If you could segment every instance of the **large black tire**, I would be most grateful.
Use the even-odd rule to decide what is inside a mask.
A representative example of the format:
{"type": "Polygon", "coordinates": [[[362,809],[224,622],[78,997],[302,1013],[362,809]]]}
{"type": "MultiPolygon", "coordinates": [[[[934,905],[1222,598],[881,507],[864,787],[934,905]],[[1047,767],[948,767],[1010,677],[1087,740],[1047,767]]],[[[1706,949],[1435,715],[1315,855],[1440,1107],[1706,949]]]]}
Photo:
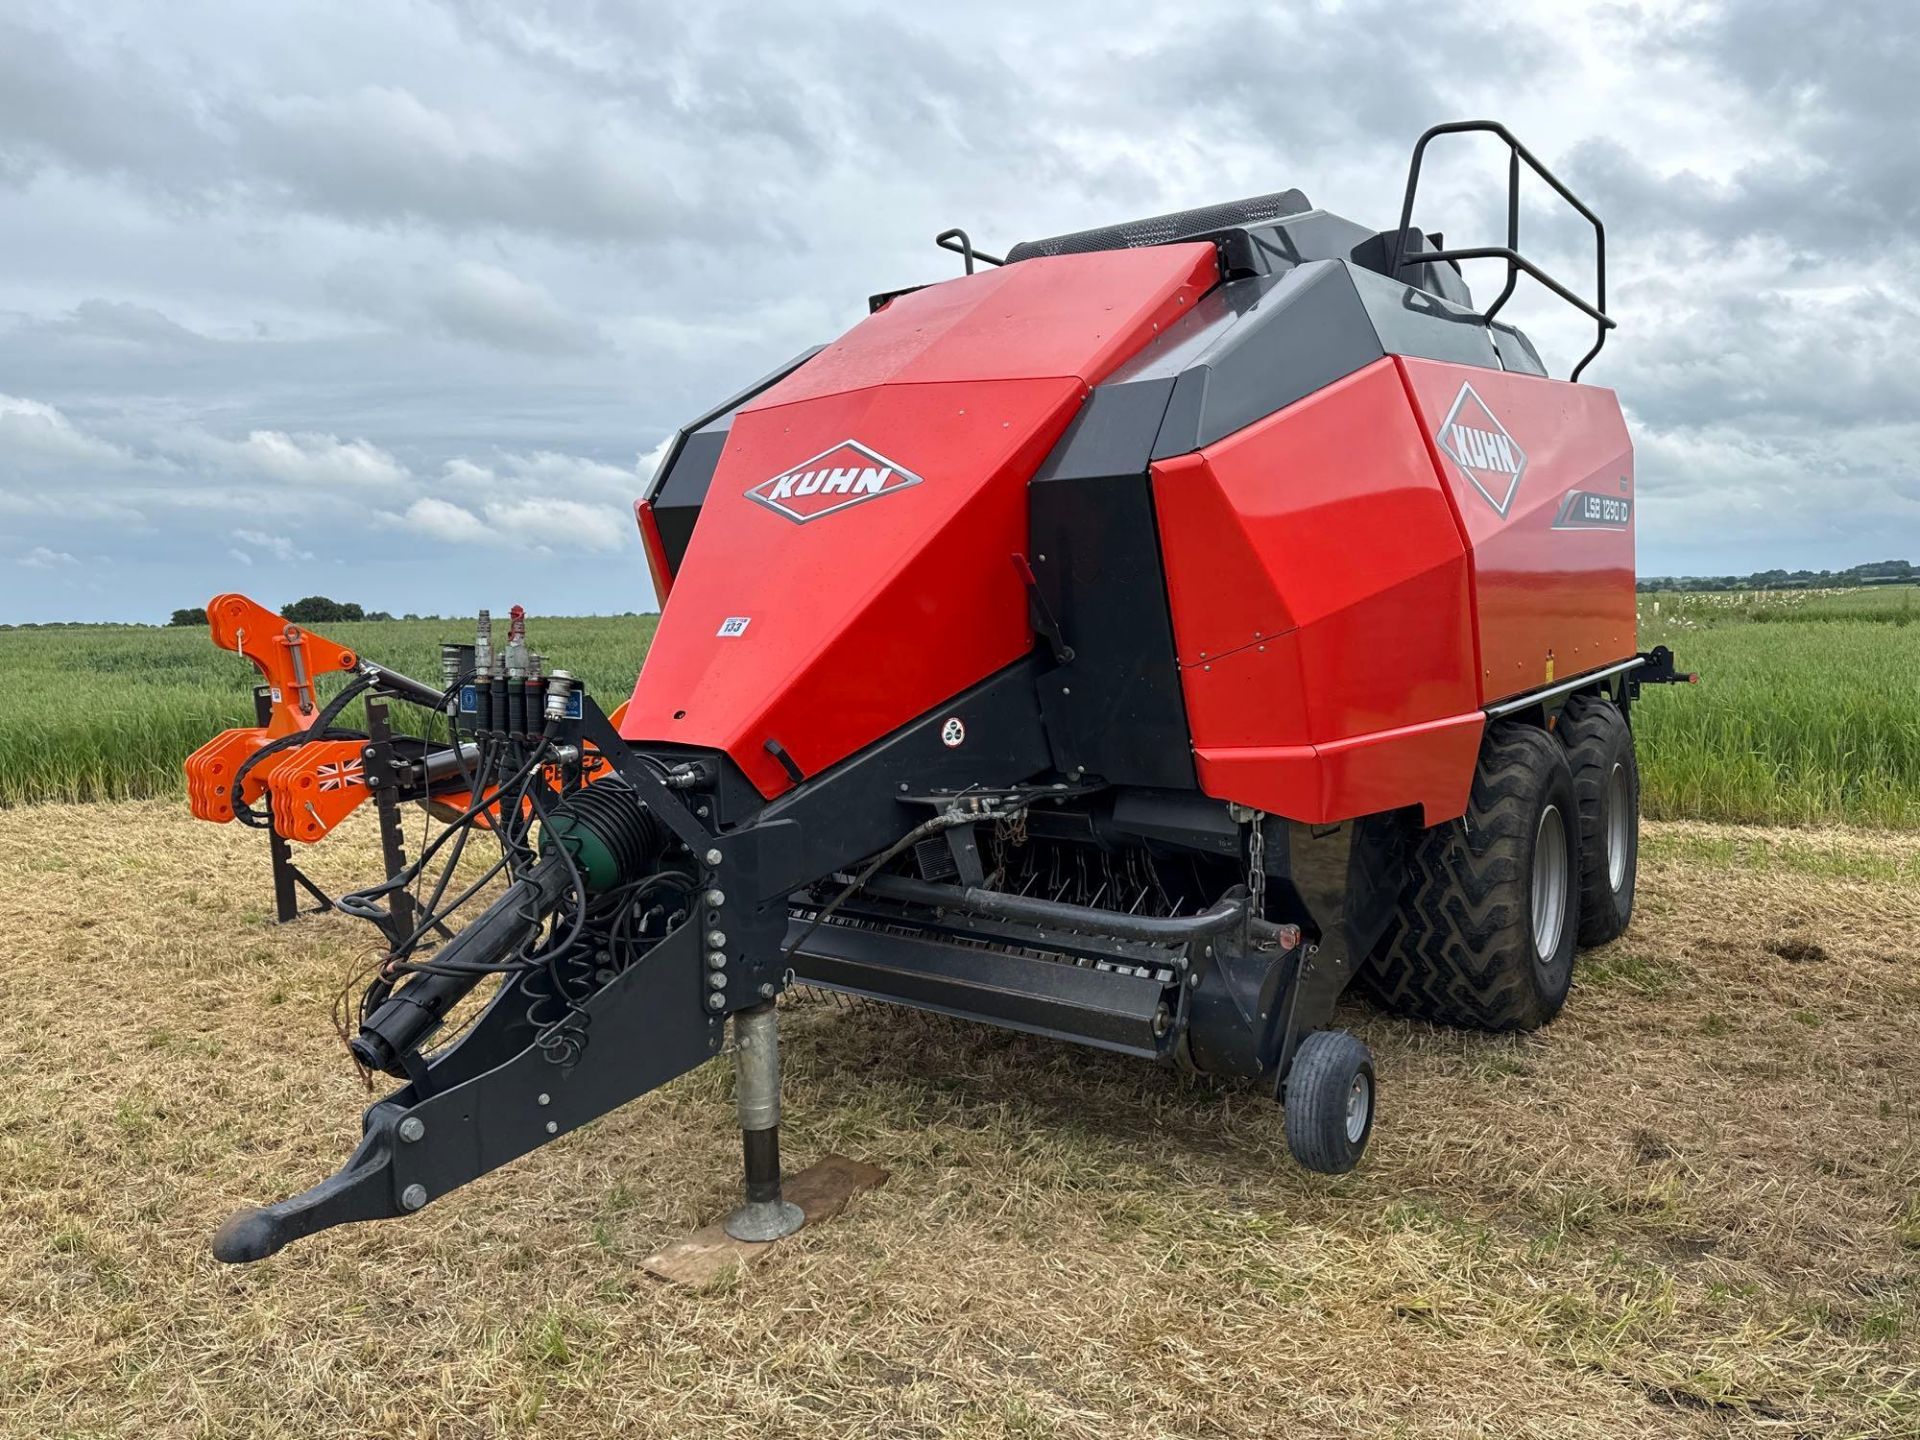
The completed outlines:
{"type": "Polygon", "coordinates": [[[1411,848],[1407,879],[1394,919],[1358,978],[1389,1009],[1414,1018],[1489,1031],[1531,1030],[1551,1021],[1566,1002],[1575,950],[1580,859],[1575,789],[1564,750],[1549,734],[1532,726],[1507,722],[1490,728],[1482,747],[1467,813],[1462,819],[1422,831],[1411,848]]]}
{"type": "Polygon", "coordinates": [[[1631,920],[1636,882],[1640,786],[1632,731],[1621,709],[1603,696],[1577,696],[1566,702],[1556,730],[1568,754],[1580,820],[1581,863],[1579,945],[1589,947],[1607,944],[1625,932],[1631,920]]]}
{"type": "Polygon", "coordinates": [[[1324,1174],[1340,1174],[1355,1168],[1371,1135],[1375,1106],[1375,1074],[1370,1049],[1347,1030],[1314,1031],[1301,1041],[1287,1075],[1284,1094],[1285,1128],[1290,1152],[1303,1167],[1324,1174]]]}

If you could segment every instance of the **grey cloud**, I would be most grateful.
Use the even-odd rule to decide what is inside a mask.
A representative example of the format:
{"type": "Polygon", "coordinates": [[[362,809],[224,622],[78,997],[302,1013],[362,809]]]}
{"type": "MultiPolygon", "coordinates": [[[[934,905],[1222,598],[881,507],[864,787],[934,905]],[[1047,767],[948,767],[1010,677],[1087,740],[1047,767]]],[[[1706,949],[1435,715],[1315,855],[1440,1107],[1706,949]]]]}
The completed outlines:
{"type": "Polygon", "coordinates": [[[31,470],[47,464],[63,467],[81,465],[114,469],[134,462],[131,453],[75,425],[60,409],[42,401],[0,393],[0,474],[9,461],[17,470],[31,470]]]}
{"type": "Polygon", "coordinates": [[[1767,235],[1814,257],[1871,257],[1891,246],[1912,251],[1920,218],[1920,148],[1915,145],[1914,83],[1920,72],[1920,36],[1909,0],[1745,0],[1694,12],[1680,25],[1650,27],[1639,36],[1640,52],[1650,59],[1705,74],[1732,88],[1740,104],[1734,138],[1760,142],[1766,154],[1723,177],[1705,177],[1684,168],[1670,174],[1654,159],[1632,156],[1614,141],[1595,139],[1582,146],[1582,163],[1609,198],[1633,207],[1657,226],[1689,229],[1731,242],[1767,235]]]}
{"type": "Polygon", "coordinates": [[[349,220],[385,223],[413,220],[454,228],[492,226],[632,241],[669,236],[688,210],[672,177],[658,169],[639,134],[580,125],[540,133],[542,126],[502,126],[478,106],[458,115],[431,105],[409,90],[395,87],[365,87],[343,95],[270,97],[239,118],[239,151],[259,185],[307,207],[349,220]]]}
{"type": "MultiPolygon", "coordinates": [[[[17,184],[48,164],[121,175],[142,186],[178,185],[206,152],[207,133],[181,101],[182,90],[147,64],[132,48],[123,44],[99,44],[90,55],[81,53],[74,28],[54,25],[39,27],[0,19],[0,161],[17,184]]],[[[204,172],[193,177],[202,185],[213,177],[204,172]]]]}
{"type": "Polygon", "coordinates": [[[322,288],[339,309],[364,317],[392,333],[430,333],[447,339],[533,355],[588,356],[605,350],[606,338],[597,320],[570,313],[546,287],[496,263],[468,259],[431,267],[422,264],[397,271],[366,263],[340,267],[326,277],[322,288]]]}
{"type": "Polygon", "coordinates": [[[155,308],[131,302],[96,298],[84,300],[67,314],[37,327],[49,335],[151,349],[175,349],[208,345],[208,338],[175,321],[155,308]]]}
{"type": "MultiPolygon", "coordinates": [[[[1157,108],[1201,109],[1264,139],[1279,155],[1320,168],[1315,158],[1330,149],[1347,153],[1357,141],[1386,147],[1402,164],[1413,138],[1437,120],[1454,118],[1500,88],[1541,81],[1558,56],[1546,31],[1514,23],[1511,16],[1470,7],[1406,5],[1398,0],[1357,0],[1338,9],[1312,6],[1229,6],[1174,27],[1141,71],[1157,108]]],[[[1274,189],[1297,181],[1277,176],[1274,189]]]]}
{"type": "Polygon", "coordinates": [[[589,354],[601,347],[601,339],[596,325],[567,316],[544,287],[522,279],[502,267],[471,261],[458,264],[422,297],[427,311],[449,335],[536,354],[589,354]]]}
{"type": "Polygon", "coordinates": [[[43,546],[37,546],[18,558],[15,563],[24,568],[50,570],[79,566],[80,561],[70,553],[52,550],[43,546]]]}
{"type": "Polygon", "coordinates": [[[255,430],[235,441],[201,431],[188,431],[160,442],[178,454],[224,470],[315,491],[343,489],[389,491],[407,486],[411,478],[408,469],[385,450],[363,439],[342,439],[331,434],[255,430]]]}
{"type": "Polygon", "coordinates": [[[619,507],[550,496],[485,501],[477,507],[435,495],[418,498],[402,513],[381,512],[383,521],[444,543],[546,553],[615,552],[631,544],[630,524],[619,507]]]}
{"type": "MultiPolygon", "coordinates": [[[[315,558],[312,553],[301,549],[289,537],[248,529],[238,529],[233,532],[233,538],[241,544],[264,552],[274,559],[283,562],[310,561],[315,558]]],[[[252,564],[250,555],[246,563],[252,564]]]]}
{"type": "MultiPolygon", "coordinates": [[[[1462,10],[1358,0],[1279,7],[1196,0],[1175,15],[1147,0],[991,1],[965,11],[868,5],[641,7],[622,0],[452,0],[383,9],[210,0],[178,13],[118,0],[20,0],[0,23],[0,396],[1,553],[139,555],[137,587],[89,603],[151,618],[204,597],[247,554],[254,580],[311,568],[380,609],[434,611],[495,599],[471,558],[509,529],[570,558],[529,572],[527,603],[577,611],[646,604],[628,505],[649,469],[638,454],[743,381],[859,320],[867,293],[955,273],[930,234],[963,222],[983,246],[1294,184],[1355,220],[1390,224],[1412,136],[1432,120],[1482,112],[1509,120],[1607,216],[1617,334],[1590,376],[1619,388],[1639,433],[1648,562],[1683,569],[1750,568],[1685,558],[1723,541],[1758,563],[1846,562],[1913,532],[1920,364],[1910,91],[1920,19],[1886,0],[1847,9],[1776,0],[1580,12],[1500,0],[1462,10]]],[[[1455,237],[1498,226],[1498,169],[1466,147],[1436,161],[1422,221],[1455,237]]],[[[1557,365],[1584,349],[1584,328],[1529,288],[1512,310],[1557,365]]],[[[1585,238],[1564,216],[1528,208],[1527,247],[1580,285],[1585,238]]],[[[26,569],[0,564],[0,619],[72,612],[26,569]]]]}

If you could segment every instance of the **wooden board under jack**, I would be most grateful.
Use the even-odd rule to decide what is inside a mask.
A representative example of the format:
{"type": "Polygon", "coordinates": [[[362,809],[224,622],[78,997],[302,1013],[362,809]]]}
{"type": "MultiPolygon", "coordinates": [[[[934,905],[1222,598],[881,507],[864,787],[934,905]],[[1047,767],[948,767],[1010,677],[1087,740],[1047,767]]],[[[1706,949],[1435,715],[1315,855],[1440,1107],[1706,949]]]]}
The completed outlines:
{"type": "MultiPolygon", "coordinates": [[[[739,1241],[728,1235],[718,1221],[662,1248],[643,1262],[644,1270],[667,1282],[697,1287],[712,1284],[736,1265],[753,1264],[781,1243],[739,1241]]],[[[843,1156],[831,1155],[783,1179],[783,1197],[802,1208],[807,1222],[799,1233],[840,1213],[855,1193],[882,1185],[889,1176],[885,1170],[843,1156]]]]}

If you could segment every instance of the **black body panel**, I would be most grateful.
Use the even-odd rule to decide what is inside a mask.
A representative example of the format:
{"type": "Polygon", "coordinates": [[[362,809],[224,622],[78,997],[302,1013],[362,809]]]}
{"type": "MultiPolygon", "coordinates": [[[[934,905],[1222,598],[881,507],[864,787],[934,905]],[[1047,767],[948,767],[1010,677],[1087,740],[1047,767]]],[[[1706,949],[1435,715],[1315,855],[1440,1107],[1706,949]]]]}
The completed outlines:
{"type": "Polygon", "coordinates": [[[1122,368],[1116,379],[1148,378],[1178,363],[1181,368],[1165,421],[1152,453],[1155,459],[1186,453],[1217,441],[1378,360],[1387,353],[1360,300],[1347,267],[1338,261],[1315,261],[1279,273],[1219,286],[1217,306],[1201,305],[1167,334],[1188,331],[1194,344],[1169,347],[1160,358],[1122,368]]]}
{"type": "Polygon", "coordinates": [[[1441,236],[1429,237],[1411,226],[1397,238],[1392,232],[1380,233],[1355,246],[1350,255],[1355,264],[1382,276],[1433,294],[1462,307],[1471,307],[1471,296],[1457,262],[1435,262],[1421,258],[1441,248],[1441,236]],[[1399,266],[1395,269],[1396,237],[1399,241],[1399,266]]]}
{"type": "Polygon", "coordinates": [[[654,493],[653,508],[670,567],[677,571],[685,555],[699,512],[728,435],[732,416],[731,411],[702,430],[688,434],[654,493]]]}
{"type": "Polygon", "coordinates": [[[1212,237],[1216,231],[1303,213],[1311,209],[1310,203],[1300,190],[1290,190],[1036,240],[1018,243],[1007,255],[1007,264],[1039,257],[1158,245],[1212,237]]]}
{"type": "MultiPolygon", "coordinates": [[[[1156,460],[1193,452],[1257,422],[1392,353],[1495,369],[1502,368],[1488,325],[1472,312],[1428,292],[1386,278],[1341,259],[1314,260],[1219,285],[1171,327],[1115,372],[1101,390],[1172,378],[1176,384],[1151,455],[1156,460]]],[[[1516,362],[1504,367],[1539,374],[1538,360],[1517,334],[1504,339],[1516,362]]]]}
{"type": "Polygon", "coordinates": [[[1505,369],[1509,371],[1546,377],[1548,373],[1545,364],[1530,339],[1515,327],[1495,320],[1490,327],[1495,345],[1505,369]]]}
{"type": "Polygon", "coordinates": [[[1369,323],[1386,353],[1407,355],[1490,369],[1501,369],[1487,323],[1471,309],[1359,267],[1348,267],[1348,273],[1369,323]]]}
{"type": "Polygon", "coordinates": [[[1150,451],[1174,385],[1166,379],[1097,387],[1029,485],[1032,564],[1042,594],[1074,658],[1041,676],[1037,686],[1059,767],[1069,775],[1081,770],[1115,784],[1192,789],[1195,779],[1148,473],[1150,451]]]}

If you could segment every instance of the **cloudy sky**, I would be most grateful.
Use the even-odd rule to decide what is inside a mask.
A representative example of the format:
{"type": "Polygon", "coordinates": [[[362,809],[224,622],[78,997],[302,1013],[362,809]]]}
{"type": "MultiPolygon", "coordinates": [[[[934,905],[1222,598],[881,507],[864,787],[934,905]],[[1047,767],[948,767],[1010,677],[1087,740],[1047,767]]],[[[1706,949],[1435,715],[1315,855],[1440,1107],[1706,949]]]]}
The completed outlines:
{"type": "MultiPolygon", "coordinates": [[[[931,234],[964,223],[983,246],[1295,185],[1321,205],[1378,227],[1393,223],[1410,142],[1428,122],[1473,114],[1503,118],[1597,206],[1610,227],[1610,307],[1622,326],[1587,377],[1621,392],[1640,445],[1642,571],[1698,573],[1920,557],[1920,12],[1907,0],[1733,0],[1729,3],[1224,4],[656,5],[623,0],[384,0],[380,4],[9,0],[0,10],[0,620],[149,619],[236,587],[275,604],[316,590],[388,610],[451,613],[521,600],[536,612],[617,612],[653,603],[627,508],[667,433],[744,382],[858,320],[867,294],[953,273],[931,234]]],[[[1465,146],[1437,160],[1418,221],[1462,243],[1498,238],[1498,158],[1465,146]]],[[[1511,309],[1561,374],[1586,339],[1550,297],[1524,291],[1511,309]]],[[[1580,235],[1540,205],[1525,222],[1554,269],[1586,279],[1580,235]]]]}

